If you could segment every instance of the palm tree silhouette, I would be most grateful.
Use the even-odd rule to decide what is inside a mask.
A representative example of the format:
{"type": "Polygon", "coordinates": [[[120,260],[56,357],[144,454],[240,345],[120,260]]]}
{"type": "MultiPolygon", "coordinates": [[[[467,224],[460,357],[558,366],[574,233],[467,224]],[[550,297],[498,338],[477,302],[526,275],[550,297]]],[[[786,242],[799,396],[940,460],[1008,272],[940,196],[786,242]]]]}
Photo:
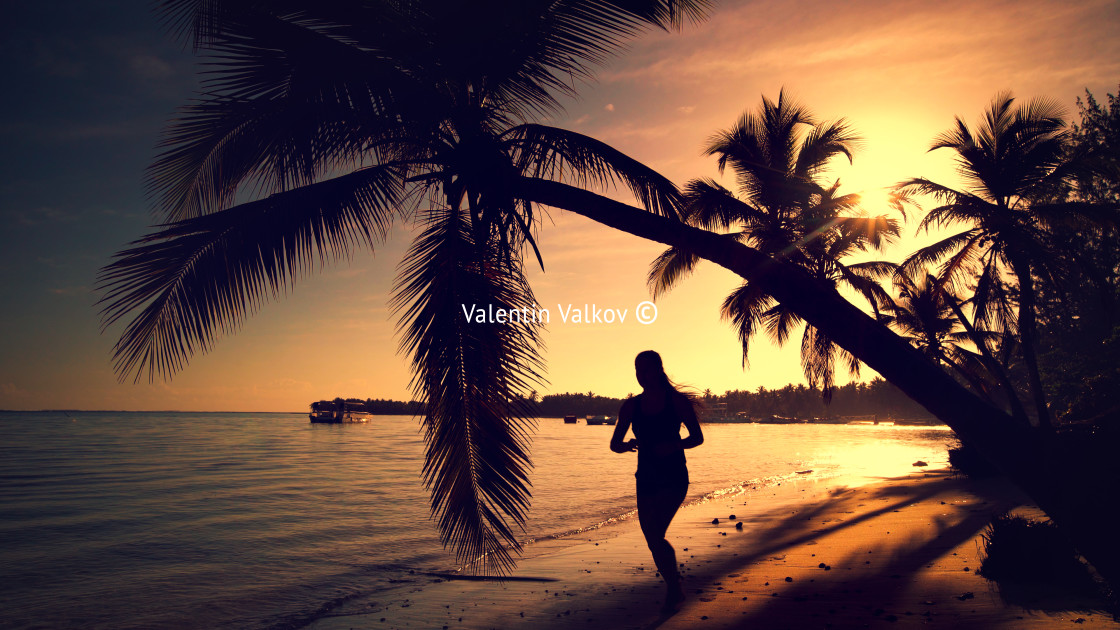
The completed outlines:
{"type": "MultiPolygon", "coordinates": [[[[711,230],[737,230],[735,238],[777,259],[789,261],[830,286],[844,285],[862,294],[874,308],[888,297],[875,280],[889,276],[895,266],[879,261],[846,264],[843,259],[870,248],[879,249],[897,235],[900,227],[893,219],[849,215],[859,206],[859,195],[838,195],[839,182],[825,188],[817,179],[832,159],[840,155],[850,159],[858,139],[843,121],[817,124],[809,112],[781,92],[776,102],[764,97],[757,112],[746,111],[733,127],[714,135],[704,153],[716,156],[720,174],[729,165],[734,173],[740,197],[710,179],[698,179],[687,183],[685,222],[711,230]]],[[[761,328],[778,344],[784,344],[803,318],[748,279],[725,299],[720,312],[736,327],[743,349],[744,365],[748,361],[750,342],[761,328]]],[[[852,374],[858,374],[860,362],[849,352],[836,345],[824,332],[808,323],[802,335],[801,356],[803,371],[811,387],[821,387],[824,398],[829,400],[834,386],[834,363],[842,360],[852,374]]],[[[653,261],[647,282],[656,299],[692,270],[700,258],[694,253],[671,247],[653,261]]]]}
{"type": "Polygon", "coordinates": [[[533,308],[535,301],[522,267],[523,251],[537,252],[533,234],[539,218],[514,184],[518,177],[554,178],[589,187],[625,183],[648,211],[675,218],[680,194],[667,179],[602,143],[573,132],[533,123],[534,118],[559,111],[559,101],[629,38],[650,27],[669,29],[704,16],[704,0],[508,1],[465,3],[455,0],[356,3],[171,0],[162,4],[169,23],[210,55],[201,97],[185,108],[166,134],[163,152],[149,171],[149,185],[166,223],[122,253],[102,273],[104,327],[133,314],[113,352],[120,377],[170,377],[196,352],[209,350],[220,335],[235,331],[265,300],[277,298],[311,270],[382,241],[395,220],[417,222],[422,230],[402,262],[392,304],[400,320],[401,348],[411,353],[414,391],[428,406],[423,422],[427,447],[424,474],[444,544],[454,548],[459,560],[498,574],[510,570],[529,499],[529,433],[534,415],[526,396],[544,381],[538,323],[504,324],[468,323],[460,314],[460,304],[487,304],[506,309],[533,308]]]}
{"type": "Polygon", "coordinates": [[[1000,342],[1007,343],[1002,335],[989,331],[978,331],[967,319],[960,306],[965,301],[947,289],[944,282],[927,273],[920,274],[916,280],[900,268],[893,277],[893,285],[898,296],[881,305],[880,321],[888,325],[934,361],[950,369],[972,386],[977,393],[995,402],[1000,395],[1006,396],[1013,415],[1025,424],[1026,417],[1003,368],[991,353],[991,344],[1000,342]],[[968,350],[966,344],[972,344],[977,350],[968,350]]]}
{"type": "Polygon", "coordinates": [[[414,385],[429,403],[425,473],[444,540],[465,560],[484,555],[482,567],[499,571],[512,566],[513,528],[520,524],[527,496],[527,417],[514,396],[539,379],[535,330],[441,328],[435,309],[445,287],[466,295],[515,303],[530,298],[517,261],[532,247],[533,204],[575,212],[609,227],[697,254],[747,279],[902,389],[1019,480],[1054,520],[1071,524],[1085,554],[1108,576],[1120,576],[1120,559],[1111,536],[1065,498],[1049,471],[1018,455],[1031,452],[1031,437],[1016,429],[1012,417],[962,387],[915,349],[794,262],[767,255],[735,239],[682,223],[673,216],[680,196],[662,177],[592,139],[525,123],[557,105],[549,90],[573,93],[573,79],[587,75],[628,37],[651,25],[670,29],[702,14],[705,2],[635,0],[460,3],[450,1],[298,4],[293,2],[166,0],[167,21],[212,54],[213,70],[198,101],[188,106],[166,136],[166,152],[152,168],[150,181],[166,223],[122,253],[102,273],[104,325],[132,317],[115,349],[116,368],[121,377],[168,377],[271,299],[286,293],[298,278],[328,262],[380,242],[395,219],[418,220],[424,228],[402,270],[397,296],[413,290],[416,299],[399,298],[404,346],[413,350],[414,385]],[[582,188],[618,181],[628,185],[642,204],[641,209],[582,188]],[[431,263],[415,260],[436,253],[431,263]]]}
{"type": "Polygon", "coordinates": [[[1092,205],[1055,201],[1073,172],[1063,159],[1067,129],[1060,109],[1052,103],[1038,99],[1016,107],[1010,92],[996,95],[975,131],[958,117],[954,128],[938,136],[930,150],[952,149],[965,186],[959,190],[921,177],[902,182],[898,188],[902,195],[929,194],[942,204],[925,214],[918,229],[962,223],[968,228],[916,251],[902,265],[908,272],[940,262],[937,274],[951,287],[974,286],[974,318],[977,328],[1019,336],[1029,386],[1041,427],[1051,426],[1035,353],[1035,276],[1053,276],[1058,274],[1048,263],[1055,259],[1050,230],[1057,225],[1095,221],[1092,205]]]}

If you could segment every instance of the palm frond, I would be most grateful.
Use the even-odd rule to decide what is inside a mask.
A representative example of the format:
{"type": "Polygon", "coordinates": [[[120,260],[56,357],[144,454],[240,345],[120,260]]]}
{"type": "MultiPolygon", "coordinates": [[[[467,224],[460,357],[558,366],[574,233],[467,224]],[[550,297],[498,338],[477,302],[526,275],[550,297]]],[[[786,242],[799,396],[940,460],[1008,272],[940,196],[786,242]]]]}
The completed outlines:
{"type": "Polygon", "coordinates": [[[685,219],[688,224],[708,230],[726,230],[740,227],[749,230],[766,222],[765,213],[736,198],[733,193],[710,178],[690,180],[685,186],[686,214],[685,219]]]}
{"type": "MultiPolygon", "coordinates": [[[[858,250],[862,251],[869,247],[880,250],[896,241],[901,231],[901,226],[896,219],[880,215],[871,217],[839,217],[833,220],[831,225],[841,233],[838,241],[855,245],[858,250]]],[[[849,253],[848,247],[844,247],[835,252],[837,257],[849,253]]]]}
{"type": "Polygon", "coordinates": [[[766,310],[762,315],[762,321],[771,340],[780,346],[786,342],[794,329],[804,321],[798,314],[778,304],[766,310]]]}
{"type": "Polygon", "coordinates": [[[748,203],[773,210],[783,206],[791,196],[798,199],[806,196],[808,180],[793,173],[800,127],[814,124],[811,114],[807,110],[785,95],[783,90],[776,103],[765,97],[758,111],[746,111],[731,129],[719,132],[710,138],[705,154],[716,156],[720,174],[729,165],[733,168],[740,191],[748,203]]]}
{"type": "MultiPolygon", "coordinates": [[[[811,325],[806,325],[802,338],[801,353],[801,362],[804,374],[811,388],[820,388],[825,402],[830,402],[834,388],[834,368],[838,347],[823,332],[811,325]]],[[[849,361],[849,367],[858,370],[858,362],[853,364],[854,356],[849,361]]]]}
{"type": "Polygon", "coordinates": [[[433,210],[425,228],[414,243],[400,271],[391,304],[400,321],[402,350],[412,353],[413,391],[428,404],[423,420],[426,448],[424,479],[432,494],[432,514],[437,518],[443,544],[453,548],[460,563],[481,567],[487,573],[508,574],[520,549],[516,528],[522,527],[529,504],[529,446],[534,414],[526,402],[529,393],[543,384],[539,321],[532,316],[537,306],[517,261],[501,255],[493,242],[475,242],[467,217],[458,211],[446,208],[433,210]],[[489,307],[530,315],[513,324],[470,319],[472,309],[489,307]]]}
{"type": "Polygon", "coordinates": [[[590,80],[594,70],[623,49],[628,40],[650,28],[677,30],[687,22],[697,22],[707,17],[709,0],[565,0],[557,2],[494,0],[469,4],[450,0],[377,1],[360,3],[235,0],[164,0],[159,7],[168,26],[176,33],[191,38],[197,49],[211,48],[237,30],[240,23],[271,17],[295,25],[328,31],[367,50],[381,51],[385,56],[412,60],[412,75],[437,82],[469,82],[485,86],[515,110],[541,113],[560,109],[554,94],[574,94],[574,80],[590,80]]]}
{"type": "Polygon", "coordinates": [[[996,255],[997,249],[991,246],[984,250],[985,239],[982,235],[977,238],[968,240],[962,247],[944,260],[937,270],[937,277],[940,285],[949,289],[952,293],[961,294],[967,290],[967,284],[975,272],[975,265],[987,255],[996,255]]]}
{"type": "Polygon", "coordinates": [[[655,259],[651,264],[647,279],[647,286],[651,295],[655,300],[669,292],[676,283],[692,272],[695,266],[700,259],[696,254],[674,247],[670,247],[655,259]]]}
{"type": "Polygon", "coordinates": [[[853,153],[859,146],[861,139],[853,133],[847,122],[842,119],[831,123],[815,125],[801,142],[793,168],[792,174],[805,179],[811,179],[835,157],[839,155],[845,156],[852,163],[853,153]]]}
{"type": "MultiPolygon", "coordinates": [[[[971,193],[955,189],[932,181],[925,178],[913,178],[899,183],[895,186],[895,190],[900,194],[902,199],[912,200],[915,195],[929,195],[942,204],[944,209],[940,210],[941,214],[937,217],[938,225],[943,225],[955,221],[965,220],[972,217],[959,217],[950,211],[960,207],[966,208],[970,206],[987,204],[987,201],[971,193]]],[[[927,219],[921,223],[921,228],[925,228],[933,221],[927,219]]]]}
{"type": "Polygon", "coordinates": [[[515,153],[515,162],[524,173],[543,178],[566,182],[579,186],[604,188],[614,185],[617,180],[625,184],[648,211],[671,218],[680,219],[683,205],[683,197],[675,185],[659,173],[600,141],[569,130],[535,124],[524,124],[511,129],[503,135],[515,153]]]}
{"type": "Polygon", "coordinates": [[[721,315],[724,320],[729,321],[736,330],[741,344],[743,355],[743,367],[749,367],[749,351],[750,343],[755,333],[766,312],[774,307],[776,303],[770,296],[761,291],[751,283],[747,282],[743,284],[726,297],[721,308],[721,315]]]}
{"type": "Polygon", "coordinates": [[[865,262],[849,264],[845,266],[853,273],[866,278],[878,280],[883,280],[891,277],[899,270],[899,265],[889,261],[867,261],[865,262]]]}
{"type": "MultiPolygon", "coordinates": [[[[416,119],[437,96],[433,87],[424,87],[394,59],[359,46],[334,26],[278,2],[266,12],[260,3],[230,2],[211,9],[219,11],[220,31],[207,36],[207,58],[202,97],[181,110],[160,144],[165,150],[147,172],[148,192],[159,202],[158,211],[172,221],[227,207],[245,184],[257,192],[278,192],[307,184],[362,162],[377,162],[376,144],[393,136],[403,120],[416,119]]],[[[377,31],[378,45],[400,35],[377,31]]]]}
{"type": "Polygon", "coordinates": [[[854,210],[860,206],[860,196],[856,194],[836,195],[840,181],[836,181],[831,187],[818,194],[819,199],[803,211],[810,215],[822,217],[836,217],[846,212],[854,210]]]}
{"type": "Polygon", "coordinates": [[[893,272],[893,263],[882,261],[874,261],[857,265],[836,265],[840,280],[859,293],[866,299],[876,314],[882,306],[891,303],[891,297],[876,280],[875,277],[885,277],[893,272]]]}
{"type": "Polygon", "coordinates": [[[258,310],[262,301],[280,296],[293,282],[316,266],[349,255],[358,244],[372,246],[383,239],[391,223],[392,212],[401,197],[399,172],[389,167],[374,167],[226,210],[173,223],[133,243],[133,247],[120,253],[99,275],[103,329],[141,308],[114,346],[114,368],[122,380],[132,373],[137,382],[145,371],[150,379],[172,377],[196,351],[207,351],[221,334],[237,330],[246,316],[258,310]]]}
{"type": "Polygon", "coordinates": [[[1017,317],[1010,289],[1004,278],[1003,268],[994,252],[990,252],[985,258],[980,272],[977,278],[972,300],[974,311],[974,325],[981,330],[989,330],[1012,335],[1017,334],[1017,317]]]}
{"type": "Polygon", "coordinates": [[[978,245],[984,234],[978,229],[970,229],[942,239],[930,245],[921,248],[909,256],[900,266],[901,271],[912,277],[917,277],[919,272],[940,262],[944,259],[963,249],[969,249],[978,245]]]}

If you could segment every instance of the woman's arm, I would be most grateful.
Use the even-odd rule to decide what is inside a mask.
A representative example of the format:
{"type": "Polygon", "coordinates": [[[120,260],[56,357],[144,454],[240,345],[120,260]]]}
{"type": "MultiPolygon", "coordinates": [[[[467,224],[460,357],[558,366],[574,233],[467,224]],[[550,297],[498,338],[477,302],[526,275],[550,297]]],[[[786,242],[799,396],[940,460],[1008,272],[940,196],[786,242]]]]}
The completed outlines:
{"type": "Polygon", "coordinates": [[[704,442],[704,437],[693,406],[691,402],[683,396],[676,397],[674,402],[677,412],[683,423],[688,431],[688,437],[681,440],[681,448],[686,449],[693,448],[700,445],[704,442]]]}
{"type": "Polygon", "coordinates": [[[624,402],[619,412],[618,420],[611,438],[610,448],[613,452],[620,453],[624,453],[637,450],[638,443],[636,439],[632,439],[628,441],[623,441],[630,427],[632,417],[631,412],[632,398],[624,402]]]}

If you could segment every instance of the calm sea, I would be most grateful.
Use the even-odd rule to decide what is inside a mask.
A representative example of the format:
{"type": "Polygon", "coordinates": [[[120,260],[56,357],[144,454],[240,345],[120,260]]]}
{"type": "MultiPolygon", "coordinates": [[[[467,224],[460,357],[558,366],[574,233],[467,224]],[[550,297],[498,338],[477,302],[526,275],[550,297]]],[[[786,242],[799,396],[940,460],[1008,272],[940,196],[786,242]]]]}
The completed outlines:
{"type": "MultiPolygon", "coordinates": [[[[423,444],[415,418],[387,415],[361,425],[313,425],[297,414],[40,412],[0,414],[0,626],[7,628],[295,628],[349,597],[395,588],[393,581],[413,571],[455,570],[454,559],[441,548],[420,478],[423,444]]],[[[943,465],[952,435],[947,428],[844,425],[725,425],[704,425],[706,444],[689,452],[690,500],[750,484],[774,484],[811,468],[814,476],[891,477],[911,472],[914,460],[943,465]]],[[[525,540],[570,533],[609,523],[633,510],[634,454],[616,455],[606,448],[613,426],[564,425],[560,419],[541,419],[533,444],[533,506],[526,527],[525,540]]]]}

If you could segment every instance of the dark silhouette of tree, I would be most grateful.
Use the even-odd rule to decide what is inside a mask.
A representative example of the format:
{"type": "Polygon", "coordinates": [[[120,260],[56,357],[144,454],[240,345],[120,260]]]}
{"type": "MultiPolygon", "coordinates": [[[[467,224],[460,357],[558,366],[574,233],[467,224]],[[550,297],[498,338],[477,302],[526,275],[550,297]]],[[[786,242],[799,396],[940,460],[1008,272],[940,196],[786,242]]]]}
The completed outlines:
{"type": "Polygon", "coordinates": [[[992,345],[1006,345],[1006,340],[999,333],[977,330],[967,318],[962,308],[967,302],[951,292],[942,281],[927,273],[918,276],[916,280],[900,268],[893,276],[893,284],[898,297],[882,305],[880,320],[895,330],[933,360],[951,370],[979,394],[994,401],[1005,399],[1013,416],[1025,424],[1029,422],[1005,368],[991,351],[992,345]],[[976,350],[967,349],[970,343],[976,350]]]}
{"type": "Polygon", "coordinates": [[[940,286],[935,278],[928,274],[920,274],[916,280],[904,272],[894,275],[893,284],[899,297],[882,306],[883,313],[881,320],[911,342],[917,348],[936,362],[954,370],[966,380],[974,385],[979,392],[984,392],[987,388],[980,384],[976,369],[977,365],[976,354],[962,347],[971,341],[967,331],[957,317],[948,300],[960,300],[940,286]]]}
{"type": "Polygon", "coordinates": [[[647,210],[675,218],[679,194],[667,179],[596,140],[532,121],[559,110],[559,101],[631,37],[649,28],[673,28],[704,15],[704,0],[529,0],[468,3],[452,0],[355,3],[170,0],[160,5],[169,23],[210,56],[201,96],[183,110],[165,136],[164,150],[148,174],[164,225],[123,253],[102,274],[105,326],[135,312],[115,348],[115,367],[122,376],[170,377],[196,352],[209,350],[221,334],[235,331],[265,300],[278,297],[310,270],[381,242],[394,222],[404,219],[421,228],[401,267],[392,305],[400,317],[401,347],[412,355],[413,390],[427,404],[423,423],[427,447],[424,473],[443,540],[463,562],[479,561],[485,571],[508,572],[528,503],[530,407],[525,396],[544,379],[537,324],[477,324],[460,317],[459,304],[488,304],[507,309],[531,308],[535,302],[521,265],[526,249],[543,265],[533,235],[539,216],[512,183],[519,177],[562,178],[577,185],[597,186],[623,182],[647,210]]]}
{"type": "Polygon", "coordinates": [[[1087,90],[1083,99],[1077,99],[1079,118],[1072,123],[1067,158],[1080,166],[1074,170],[1069,193],[1069,200],[1113,208],[1113,220],[1090,226],[1064,225],[1055,226],[1052,237],[1058,243],[1075,243],[1077,247],[1057,249],[1057,264],[1067,271],[1061,284],[1040,282],[1038,301],[1039,353],[1048,399],[1055,416],[1069,422],[1106,422],[1120,410],[1114,395],[1120,388],[1120,369],[1115,360],[1120,344],[1120,234],[1117,217],[1120,206],[1120,98],[1107,94],[1107,106],[1102,106],[1087,90]]]}
{"type": "Polygon", "coordinates": [[[1077,104],[1079,119],[1071,125],[1069,157],[1084,161],[1084,167],[1073,174],[1073,199],[1114,205],[1120,203],[1120,89],[1118,95],[1106,94],[1107,107],[1102,107],[1091,92],[1086,90],[1084,101],[1078,97],[1077,104]]]}
{"type": "Polygon", "coordinates": [[[979,125],[973,130],[959,117],[954,128],[938,137],[930,150],[952,149],[965,186],[959,190],[919,177],[899,184],[903,194],[929,194],[942,204],[926,213],[919,228],[964,224],[966,229],[915,252],[902,266],[908,272],[941,262],[938,274],[953,289],[974,288],[973,304],[977,328],[1018,335],[1038,422],[1044,427],[1051,426],[1035,350],[1037,335],[1035,328],[1036,276],[1053,276],[1057,271],[1048,263],[1056,259],[1048,230],[1061,223],[1088,223],[1098,218],[1087,205],[1054,201],[1056,193],[1066,185],[1072,173],[1064,159],[1068,132],[1059,107],[1040,99],[1016,107],[1011,93],[1001,93],[993,100],[979,125]]]}
{"type": "MultiPolygon", "coordinates": [[[[757,112],[745,112],[733,128],[713,135],[705,154],[717,156],[720,173],[730,165],[739,188],[739,197],[710,178],[693,180],[686,187],[686,209],[684,218],[690,225],[724,231],[733,230],[739,240],[775,258],[789,261],[821,280],[834,285],[845,285],[861,294],[875,307],[887,296],[875,280],[887,276],[894,267],[882,262],[844,263],[844,259],[857,252],[880,248],[899,233],[897,221],[883,217],[865,217],[852,214],[859,204],[858,195],[838,195],[839,182],[827,187],[818,181],[828,163],[838,155],[850,158],[858,139],[843,120],[818,124],[808,110],[781,93],[776,102],[764,98],[757,112]]],[[[750,341],[761,328],[779,345],[784,344],[794,329],[804,322],[800,316],[748,280],[724,300],[721,315],[735,326],[743,349],[744,365],[748,361],[750,341]]],[[[834,389],[834,363],[841,359],[852,374],[858,375],[860,361],[834,343],[825,333],[810,324],[805,326],[801,346],[801,363],[811,388],[819,386],[826,401],[834,389]]],[[[666,292],[695,267],[699,256],[678,248],[669,248],[651,264],[649,287],[655,298],[666,292]]]]}

